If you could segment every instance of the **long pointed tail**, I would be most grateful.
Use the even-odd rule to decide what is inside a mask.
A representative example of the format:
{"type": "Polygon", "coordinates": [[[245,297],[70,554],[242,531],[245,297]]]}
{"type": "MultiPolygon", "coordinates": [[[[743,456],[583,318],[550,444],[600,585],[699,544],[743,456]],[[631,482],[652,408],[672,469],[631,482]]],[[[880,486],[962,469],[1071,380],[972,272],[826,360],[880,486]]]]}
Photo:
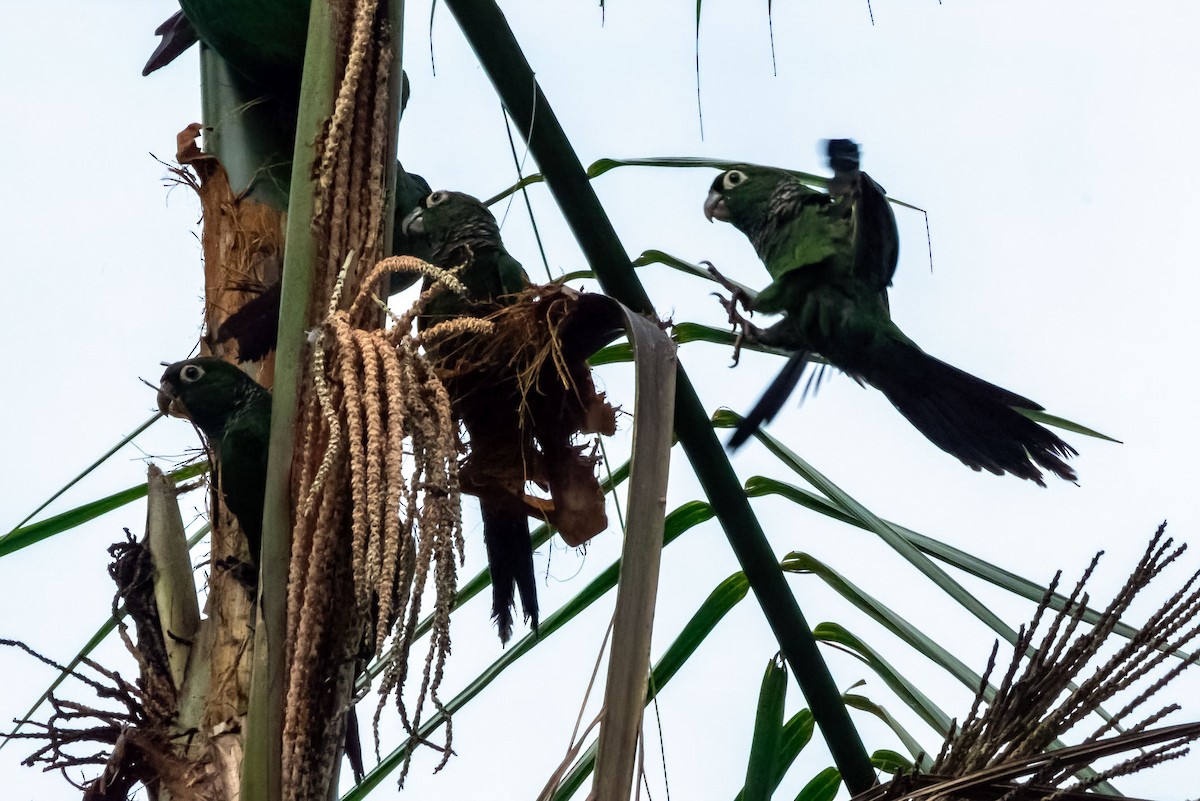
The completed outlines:
{"type": "Polygon", "coordinates": [[[511,638],[516,595],[519,595],[524,616],[536,633],[538,623],[538,607],[529,524],[524,505],[519,498],[503,493],[498,495],[480,498],[484,536],[493,591],[492,617],[496,621],[501,641],[505,643],[511,638]]]}
{"type": "Polygon", "coordinates": [[[806,351],[797,351],[791,355],[788,361],[754,406],[737,426],[727,445],[730,450],[735,450],[747,441],[758,429],[760,425],[771,420],[779,411],[798,383],[805,367],[808,363],[809,355],[806,351]]]}
{"type": "Polygon", "coordinates": [[[1049,430],[1020,413],[1017,409],[1042,410],[1041,406],[1023,397],[985,381],[928,355],[910,343],[895,340],[872,369],[858,371],[862,378],[882,391],[899,411],[929,440],[973,469],[999,474],[1008,473],[1044,486],[1040,467],[1063,479],[1074,481],[1077,474],[1063,461],[1078,452],[1049,430]]]}

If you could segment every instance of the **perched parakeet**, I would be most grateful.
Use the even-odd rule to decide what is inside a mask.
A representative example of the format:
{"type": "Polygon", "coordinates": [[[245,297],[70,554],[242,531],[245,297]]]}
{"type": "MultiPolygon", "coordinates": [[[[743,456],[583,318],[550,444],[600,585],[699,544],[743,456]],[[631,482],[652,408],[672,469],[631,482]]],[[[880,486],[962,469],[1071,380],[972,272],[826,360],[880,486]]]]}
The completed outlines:
{"type": "MultiPolygon", "coordinates": [[[[1012,474],[1043,485],[1041,467],[1066,480],[1075,480],[1075,472],[1062,460],[1077,453],[1069,444],[1016,410],[1042,410],[1040,405],[929,356],[897,327],[890,316],[886,293],[897,265],[898,243],[895,222],[881,187],[858,169],[857,145],[847,139],[829,142],[830,163],[835,173],[828,194],[809,188],[785,170],[747,166],[724,171],[714,180],[704,205],[706,217],[731,223],[748,238],[774,280],[751,301],[741,297],[748,310],[784,315],[782,320],[763,330],[740,319],[735,308],[736,298],[724,303],[748,340],[792,351],[787,365],[735,432],[729,446],[738,447],[781,408],[811,356],[816,353],[857,381],[875,386],[928,439],[975,470],[1012,474]]],[[[731,289],[735,288],[716,271],[714,275],[731,289]]]]}
{"type": "Polygon", "coordinates": [[[164,413],[188,419],[200,429],[215,457],[218,486],[226,506],[236,517],[247,539],[251,557],[256,563],[260,552],[271,411],[271,394],[237,367],[215,358],[201,357],[173,363],[166,368],[159,385],[158,406],[164,413]]]}
{"type": "MultiPolygon", "coordinates": [[[[167,367],[160,382],[158,405],[163,413],[188,419],[201,430],[216,461],[215,473],[226,508],[235,515],[246,537],[249,553],[256,566],[261,552],[262,534],[272,399],[271,393],[234,365],[216,358],[200,357],[177,362],[167,367]]],[[[355,707],[351,705],[345,712],[345,751],[357,779],[363,773],[355,707]]]]}
{"type": "MultiPolygon", "coordinates": [[[[522,431],[520,412],[521,396],[515,375],[492,372],[485,376],[468,370],[447,380],[447,391],[469,437],[471,455],[459,473],[463,490],[479,497],[493,594],[492,614],[503,642],[511,637],[515,596],[519,595],[524,615],[536,631],[538,608],[527,507],[524,500],[526,433],[522,431]]],[[[483,317],[507,303],[508,297],[530,286],[522,266],[504,248],[495,217],[478,199],[459,192],[438,191],[429,195],[403,220],[402,229],[406,236],[424,235],[429,240],[430,262],[447,269],[465,265],[457,275],[467,291],[463,294],[446,291],[432,299],[418,324],[424,329],[444,320],[466,316],[483,317]]],[[[436,344],[429,355],[444,369],[454,367],[457,351],[454,341],[436,344]]]]}
{"type": "Polygon", "coordinates": [[[465,295],[448,292],[435,297],[425,311],[424,324],[429,325],[445,319],[467,315],[478,316],[478,312],[489,313],[506,296],[515,294],[531,285],[520,263],[507,252],[500,237],[499,226],[493,215],[481,201],[467,194],[442,190],[426,195],[401,222],[401,231],[405,237],[424,237],[431,262],[445,269],[465,265],[458,277],[467,290],[465,295]]]}

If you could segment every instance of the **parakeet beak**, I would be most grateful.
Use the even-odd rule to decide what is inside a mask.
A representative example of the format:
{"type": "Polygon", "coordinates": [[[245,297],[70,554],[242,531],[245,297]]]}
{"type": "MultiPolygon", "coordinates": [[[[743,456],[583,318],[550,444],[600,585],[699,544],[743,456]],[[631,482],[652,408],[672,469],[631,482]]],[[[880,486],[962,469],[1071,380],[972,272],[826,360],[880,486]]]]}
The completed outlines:
{"type": "Polygon", "coordinates": [[[406,236],[414,234],[424,234],[423,208],[418,206],[405,217],[401,223],[401,232],[406,236]]]}
{"type": "Polygon", "coordinates": [[[158,409],[165,415],[186,418],[187,414],[175,392],[175,387],[168,381],[164,380],[160,382],[157,398],[158,409]]]}
{"type": "Polygon", "coordinates": [[[710,222],[715,219],[722,221],[729,221],[730,217],[727,205],[723,196],[719,191],[714,189],[709,192],[704,205],[704,213],[706,217],[710,222]]]}

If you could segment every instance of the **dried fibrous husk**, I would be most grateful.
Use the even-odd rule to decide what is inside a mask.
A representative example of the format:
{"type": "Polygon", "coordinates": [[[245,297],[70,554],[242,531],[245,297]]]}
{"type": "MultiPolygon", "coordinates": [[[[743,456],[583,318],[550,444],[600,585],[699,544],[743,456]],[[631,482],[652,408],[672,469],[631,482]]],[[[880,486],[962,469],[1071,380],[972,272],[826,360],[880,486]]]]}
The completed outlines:
{"type": "Polygon", "coordinates": [[[498,405],[517,404],[521,429],[520,449],[490,448],[470,451],[460,475],[465,492],[476,486],[530,482],[548,494],[548,498],[525,493],[525,502],[531,516],[550,523],[570,546],[581,545],[607,527],[603,493],[594,472],[599,458],[594,447],[576,441],[582,435],[615,433],[617,412],[595,388],[586,358],[618,333],[587,309],[587,296],[558,283],[528,288],[480,318],[491,327],[485,337],[446,329],[462,320],[433,327],[425,335],[434,344],[442,380],[451,390],[456,416],[485,423],[498,405]],[[497,398],[501,387],[515,387],[515,398],[497,398]]]}

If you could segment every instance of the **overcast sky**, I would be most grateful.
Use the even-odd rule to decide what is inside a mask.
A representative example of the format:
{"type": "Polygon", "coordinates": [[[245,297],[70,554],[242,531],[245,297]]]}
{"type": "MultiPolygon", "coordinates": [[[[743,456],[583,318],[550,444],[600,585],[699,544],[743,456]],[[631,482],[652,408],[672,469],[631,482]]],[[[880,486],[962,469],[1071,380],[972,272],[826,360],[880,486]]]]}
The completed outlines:
{"type": "MultiPolygon", "coordinates": [[[[1199,526],[1195,357],[1200,272],[1195,251],[1197,151],[1198,7],[1187,2],[873,2],[874,26],[864,2],[775,3],[776,76],[772,71],[765,4],[705,2],[699,40],[704,139],[697,120],[693,4],[609,3],[604,25],[594,1],[504,4],[540,81],[585,164],[601,157],[688,155],[733,158],[824,173],[818,140],[848,135],[863,143],[863,165],[892,195],[929,211],[932,267],[923,215],[900,209],[901,261],[891,298],[894,319],[928,352],[1124,441],[1120,446],[1071,434],[1080,486],[1060,481],[1043,490],[1014,478],[975,474],[924,440],[879,394],[838,376],[801,408],[793,401],[768,429],[874,512],[1044,583],[1060,567],[1073,579],[1099,548],[1108,551],[1092,596],[1105,602],[1163,518],[1178,539],[1194,541],[1199,526]]],[[[163,186],[177,131],[200,117],[196,53],[149,78],[139,76],[157,25],[176,9],[168,0],[106,4],[47,1],[0,5],[0,67],[7,76],[0,153],[0,256],[7,285],[0,302],[6,394],[0,425],[0,530],[6,530],[152,412],[159,363],[189,356],[199,333],[203,284],[195,199],[188,189],[163,186]]],[[[611,599],[500,679],[455,721],[456,758],[436,777],[429,753],[415,761],[408,796],[531,798],[560,759],[610,611],[611,599]]],[[[515,180],[499,104],[449,14],[439,6],[432,28],[436,76],[430,72],[429,4],[413,3],[407,17],[405,64],[414,93],[399,136],[402,161],[434,185],[487,197],[515,180]]],[[[660,701],[667,776],[675,798],[731,798],[740,787],[759,678],[776,647],[752,598],[735,609],[660,701]]],[[[144,508],[132,506],[0,561],[0,637],[20,638],[54,658],[68,660],[105,618],[113,591],[105,573],[106,545],[143,528],[144,508]]],[[[993,638],[869,535],[768,499],[754,502],[777,552],[810,551],[871,591],[979,669],[993,638]]],[[[628,169],[602,176],[595,184],[631,256],[653,247],[689,260],[708,259],[744,283],[762,286],[767,276],[742,235],[700,213],[714,171],[628,169]]],[[[718,527],[709,523],[667,549],[653,651],[656,657],[713,587],[738,567],[718,527]]],[[[861,634],[955,716],[966,714],[970,694],[855,613],[810,576],[790,580],[811,623],[835,619],[861,634]]],[[[731,372],[727,348],[688,344],[680,353],[708,408],[748,409],[782,362],[751,353],[731,372]]],[[[168,467],[197,444],[190,426],[169,419],[48,510],[61,511],[142,481],[147,459],[168,467]]],[[[610,530],[581,555],[557,543],[536,555],[544,609],[555,609],[619,554],[620,536],[610,530]]],[[[723,318],[707,284],[661,267],[640,272],[662,316],[719,325],[723,318]]],[[[447,697],[500,653],[482,597],[456,615],[447,697]]],[[[25,656],[0,649],[0,720],[20,715],[54,675],[25,656]]],[[[74,798],[58,776],[41,776],[17,764],[30,748],[21,742],[0,750],[0,784],[10,798],[74,798]]],[[[585,267],[543,186],[530,193],[554,274],[585,267]]],[[[867,679],[864,692],[901,717],[930,749],[939,744],[857,661],[828,652],[839,685],[867,679]]],[[[1119,787],[1130,794],[1174,799],[1195,795],[1196,758],[1119,787]]],[[[503,225],[506,243],[534,277],[543,277],[524,207],[513,205],[503,225]]],[[[753,443],[733,461],[743,478],[761,474],[796,480],[753,443]]],[[[829,760],[815,747],[789,774],[777,797],[790,797],[829,760]]],[[[674,459],[669,509],[699,495],[681,452],[674,459]]],[[[977,592],[1015,627],[1032,607],[980,586],[977,592]]],[[[613,401],[633,405],[627,367],[599,371],[613,401]]],[[[656,798],[664,797],[659,738],[651,724],[646,763],[656,798]]],[[[468,510],[468,576],[484,565],[476,512],[468,510]]],[[[863,721],[870,748],[901,748],[886,731],[863,721]]],[[[1178,696],[1190,721],[1200,717],[1195,678],[1178,696]]],[[[136,670],[117,646],[100,655],[130,678],[136,670]]],[[[185,500],[189,517],[204,503],[196,493],[185,500]]],[[[788,714],[803,706],[793,684],[788,714]]]]}

